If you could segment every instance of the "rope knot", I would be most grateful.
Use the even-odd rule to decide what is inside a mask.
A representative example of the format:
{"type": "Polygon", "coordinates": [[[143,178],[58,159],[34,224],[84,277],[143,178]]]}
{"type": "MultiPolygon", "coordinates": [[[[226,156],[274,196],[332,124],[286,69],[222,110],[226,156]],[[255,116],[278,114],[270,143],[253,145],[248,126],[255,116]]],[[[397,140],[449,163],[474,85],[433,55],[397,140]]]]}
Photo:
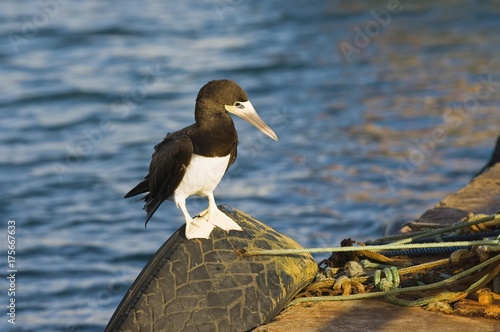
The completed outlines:
{"type": "Polygon", "coordinates": [[[469,251],[466,249],[460,249],[455,251],[450,255],[450,259],[451,263],[455,264],[459,264],[460,262],[461,261],[466,258],[469,258],[469,251]]]}
{"type": "Polygon", "coordinates": [[[344,269],[345,270],[348,277],[355,277],[360,276],[364,274],[364,270],[362,264],[358,263],[360,262],[352,261],[350,261],[345,264],[344,269]]]}

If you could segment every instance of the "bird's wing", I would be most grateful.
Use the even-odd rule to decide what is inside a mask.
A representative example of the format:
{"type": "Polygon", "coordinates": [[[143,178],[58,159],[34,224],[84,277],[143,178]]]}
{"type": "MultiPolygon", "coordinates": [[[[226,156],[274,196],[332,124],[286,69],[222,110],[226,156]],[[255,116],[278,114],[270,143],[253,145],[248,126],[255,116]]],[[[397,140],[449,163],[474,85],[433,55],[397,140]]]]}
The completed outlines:
{"type": "Polygon", "coordinates": [[[188,134],[183,131],[166,135],[164,140],[154,147],[155,151],[152,156],[148,174],[145,179],[124,196],[125,198],[148,192],[144,199],[146,203],[144,207],[147,213],[146,224],[162,203],[172,195],[180,183],[190,162],[193,152],[193,145],[191,139],[188,134]]]}
{"type": "Polygon", "coordinates": [[[155,151],[153,155],[149,170],[149,190],[152,196],[160,195],[165,199],[172,195],[184,176],[193,154],[193,144],[190,137],[187,134],[175,135],[175,133],[167,135],[163,141],[155,146],[155,151]]]}
{"type": "Polygon", "coordinates": [[[237,157],[237,141],[236,139],[236,144],[230,154],[230,159],[228,163],[228,165],[226,169],[226,173],[229,168],[235,161],[237,157]]]}

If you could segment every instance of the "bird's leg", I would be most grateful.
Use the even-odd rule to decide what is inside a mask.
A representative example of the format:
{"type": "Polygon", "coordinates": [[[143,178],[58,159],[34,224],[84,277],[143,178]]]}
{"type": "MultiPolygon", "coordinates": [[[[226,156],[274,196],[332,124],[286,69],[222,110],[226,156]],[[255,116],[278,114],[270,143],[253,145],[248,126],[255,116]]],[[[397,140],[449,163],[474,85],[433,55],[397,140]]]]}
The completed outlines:
{"type": "Polygon", "coordinates": [[[206,196],[208,199],[209,203],[208,208],[199,213],[195,218],[202,218],[208,221],[210,218],[211,212],[215,209],[217,209],[218,210],[216,205],[215,200],[212,193],[211,193],[206,196]]]}
{"type": "Polygon", "coordinates": [[[211,223],[206,222],[206,220],[198,218],[193,219],[189,214],[186,207],[185,202],[185,198],[176,200],[176,204],[178,208],[180,208],[184,216],[186,224],[186,232],[185,234],[187,239],[200,238],[204,238],[208,239],[214,227],[211,223]]]}
{"type": "Polygon", "coordinates": [[[223,229],[224,231],[235,230],[242,231],[241,227],[225,214],[218,209],[214,198],[213,193],[209,193],[207,196],[209,202],[208,209],[205,210],[198,214],[197,218],[201,218],[205,220],[209,223],[223,229]]]}

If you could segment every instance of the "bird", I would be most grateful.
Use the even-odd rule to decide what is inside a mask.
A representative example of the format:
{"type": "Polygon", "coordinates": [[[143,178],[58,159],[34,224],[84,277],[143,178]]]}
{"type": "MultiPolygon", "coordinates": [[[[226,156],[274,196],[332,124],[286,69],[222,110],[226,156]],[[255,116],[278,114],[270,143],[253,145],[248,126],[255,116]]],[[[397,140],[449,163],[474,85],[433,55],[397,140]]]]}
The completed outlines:
{"type": "Polygon", "coordinates": [[[155,146],[151,159],[148,173],[143,180],[127,193],[124,198],[145,194],[142,198],[145,202],[143,209],[147,212],[145,226],[165,200],[173,201],[183,214],[186,223],[185,234],[187,239],[208,238],[216,225],[227,232],[231,230],[242,231],[241,227],[218,208],[215,202],[213,192],[230,166],[236,161],[238,138],[231,114],[238,116],[251,124],[273,140],[278,141],[277,135],[260,117],[254,108],[245,91],[234,81],[226,79],[208,81],[201,89],[196,97],[195,110],[195,123],[177,131],[167,134],[163,140],[155,146]],[[208,208],[192,218],[186,207],[186,199],[191,196],[199,196],[208,198],[208,208]]]}

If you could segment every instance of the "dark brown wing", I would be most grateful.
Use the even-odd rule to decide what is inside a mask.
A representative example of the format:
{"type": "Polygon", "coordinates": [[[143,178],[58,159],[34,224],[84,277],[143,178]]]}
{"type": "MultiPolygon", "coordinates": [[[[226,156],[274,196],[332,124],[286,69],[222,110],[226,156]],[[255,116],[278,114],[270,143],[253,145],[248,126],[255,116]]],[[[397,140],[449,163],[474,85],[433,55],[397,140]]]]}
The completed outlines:
{"type": "Polygon", "coordinates": [[[186,130],[182,130],[171,134],[168,134],[163,141],[155,146],[155,151],[152,156],[152,160],[150,164],[149,171],[145,179],[124,196],[126,198],[149,192],[144,197],[145,204],[143,208],[147,211],[146,224],[165,199],[171,197],[184,176],[193,154],[193,145],[191,139],[186,130]]]}
{"type": "Polygon", "coordinates": [[[230,159],[228,163],[228,165],[226,169],[226,173],[229,168],[235,161],[237,157],[237,138],[236,140],[236,144],[230,154],[230,159]]]}

